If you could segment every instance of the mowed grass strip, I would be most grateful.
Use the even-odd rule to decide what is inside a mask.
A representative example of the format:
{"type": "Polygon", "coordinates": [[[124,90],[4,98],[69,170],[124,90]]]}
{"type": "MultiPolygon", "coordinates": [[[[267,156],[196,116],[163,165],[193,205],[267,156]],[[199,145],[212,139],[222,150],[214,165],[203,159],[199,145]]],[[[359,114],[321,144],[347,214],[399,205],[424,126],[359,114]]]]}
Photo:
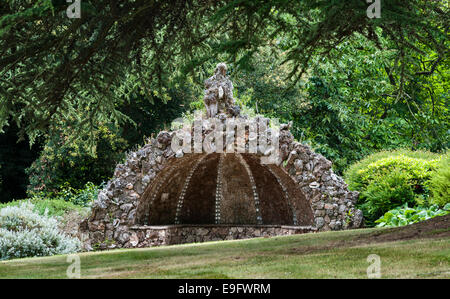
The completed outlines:
{"type": "MultiPolygon", "coordinates": [[[[384,233],[383,229],[363,229],[349,231],[329,232],[279,237],[202,243],[139,249],[126,249],[98,252],[80,253],[82,278],[367,278],[367,268],[370,264],[366,259],[371,254],[378,254],[381,259],[381,278],[450,278],[450,237],[445,237],[407,240],[379,243],[352,242],[370,235],[384,233]]],[[[68,267],[67,256],[20,259],[0,262],[0,278],[66,278],[66,272],[68,267]]]]}

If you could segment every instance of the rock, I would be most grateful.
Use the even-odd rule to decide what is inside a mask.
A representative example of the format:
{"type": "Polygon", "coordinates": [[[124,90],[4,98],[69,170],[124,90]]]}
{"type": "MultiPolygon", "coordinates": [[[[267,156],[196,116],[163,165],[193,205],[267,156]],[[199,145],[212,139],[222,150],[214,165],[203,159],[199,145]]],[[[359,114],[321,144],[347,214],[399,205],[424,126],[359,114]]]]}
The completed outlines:
{"type": "Polygon", "coordinates": [[[107,202],[109,199],[109,197],[108,197],[106,192],[104,191],[100,191],[98,194],[98,200],[102,201],[103,202],[107,202]]]}
{"type": "Polygon", "coordinates": [[[118,219],[114,219],[113,224],[113,225],[116,229],[120,224],[120,220],[118,219]]]}
{"type": "Polygon", "coordinates": [[[299,172],[301,172],[303,169],[303,161],[301,159],[297,159],[296,161],[295,159],[294,165],[295,169],[299,172]]]}
{"type": "Polygon", "coordinates": [[[93,251],[93,249],[91,245],[91,243],[90,245],[87,241],[86,243],[82,243],[84,244],[83,246],[84,250],[89,251],[93,251]]]}
{"type": "Polygon", "coordinates": [[[327,210],[331,210],[335,207],[331,204],[326,203],[324,206],[325,209],[327,210]]]}
{"type": "Polygon", "coordinates": [[[321,201],[317,202],[316,201],[313,205],[313,209],[314,208],[318,210],[320,210],[324,209],[324,203],[321,201]]]}
{"type": "Polygon", "coordinates": [[[163,148],[167,147],[170,144],[172,137],[170,133],[166,131],[162,131],[158,134],[157,139],[158,143],[163,146],[163,148]]]}
{"type": "Polygon", "coordinates": [[[352,218],[353,226],[354,228],[358,228],[362,226],[363,222],[363,214],[361,210],[357,209],[354,213],[353,220],[352,218]]]}
{"type": "Polygon", "coordinates": [[[129,204],[124,204],[120,206],[120,209],[124,211],[126,213],[128,213],[131,209],[133,206],[132,204],[128,203],[129,204]]]}
{"type": "Polygon", "coordinates": [[[130,236],[128,232],[122,232],[124,233],[120,234],[118,238],[117,238],[120,243],[123,244],[127,242],[129,240],[130,236]]]}
{"type": "Polygon", "coordinates": [[[135,191],[139,194],[142,194],[144,191],[146,186],[142,184],[142,180],[139,180],[139,181],[135,183],[134,187],[135,191]]]}
{"type": "Polygon", "coordinates": [[[239,106],[237,105],[235,105],[230,108],[228,108],[227,112],[232,116],[236,117],[240,115],[240,111],[241,111],[239,106]]]}
{"type": "Polygon", "coordinates": [[[320,229],[320,228],[324,226],[325,222],[323,217],[316,217],[315,220],[315,226],[320,229]]]}
{"type": "Polygon", "coordinates": [[[136,192],[132,190],[132,191],[127,193],[126,196],[128,200],[128,201],[135,202],[140,198],[140,195],[136,192]]]}
{"type": "Polygon", "coordinates": [[[139,239],[136,233],[133,233],[130,237],[130,244],[134,247],[136,247],[138,245],[139,241],[139,239]]]}
{"type": "Polygon", "coordinates": [[[207,235],[209,231],[207,229],[203,228],[199,228],[197,231],[197,234],[201,236],[203,236],[207,235]]]}
{"type": "Polygon", "coordinates": [[[128,214],[128,215],[127,219],[131,222],[135,219],[136,209],[132,209],[128,214]]]}
{"type": "Polygon", "coordinates": [[[320,184],[317,182],[313,182],[309,184],[309,187],[312,189],[316,189],[320,187],[320,184]]]}
{"type": "Polygon", "coordinates": [[[292,123],[294,122],[290,121],[289,123],[285,124],[280,124],[280,130],[290,130],[291,126],[292,128],[292,123]]]}
{"type": "MultiPolygon", "coordinates": [[[[151,181],[152,177],[151,175],[145,175],[142,179],[142,184],[143,186],[147,186],[150,181],[151,181]]],[[[154,175],[153,171],[151,174],[153,174],[153,177],[154,175]]]]}
{"type": "Polygon", "coordinates": [[[319,216],[321,217],[325,216],[325,210],[315,210],[314,214],[315,216],[319,216]]]}
{"type": "Polygon", "coordinates": [[[108,207],[107,203],[103,200],[102,200],[99,199],[95,200],[92,207],[95,209],[106,209],[108,207]]]}
{"type": "Polygon", "coordinates": [[[335,228],[335,220],[331,220],[329,224],[329,226],[333,231],[335,228]]]}

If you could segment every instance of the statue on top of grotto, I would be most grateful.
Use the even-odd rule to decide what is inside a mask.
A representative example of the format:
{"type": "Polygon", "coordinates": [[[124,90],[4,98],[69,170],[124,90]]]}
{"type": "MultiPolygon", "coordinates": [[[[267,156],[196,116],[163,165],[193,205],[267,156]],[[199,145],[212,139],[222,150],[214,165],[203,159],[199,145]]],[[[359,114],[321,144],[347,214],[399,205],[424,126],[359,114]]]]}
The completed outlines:
{"type": "Polygon", "coordinates": [[[207,117],[211,118],[215,116],[220,113],[225,113],[232,116],[236,116],[239,115],[239,107],[235,105],[235,101],[233,97],[233,85],[230,79],[226,74],[227,70],[227,67],[225,63],[219,63],[216,67],[214,75],[209,78],[205,81],[205,90],[204,101],[207,112],[207,117]]]}

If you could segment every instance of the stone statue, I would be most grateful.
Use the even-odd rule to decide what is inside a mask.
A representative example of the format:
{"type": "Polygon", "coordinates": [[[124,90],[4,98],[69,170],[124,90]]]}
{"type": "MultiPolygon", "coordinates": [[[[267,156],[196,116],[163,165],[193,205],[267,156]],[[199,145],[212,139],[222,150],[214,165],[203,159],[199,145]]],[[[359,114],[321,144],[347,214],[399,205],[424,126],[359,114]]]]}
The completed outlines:
{"type": "Polygon", "coordinates": [[[219,63],[216,67],[214,75],[209,78],[205,81],[205,90],[204,101],[207,112],[207,117],[211,118],[215,116],[220,113],[226,113],[232,116],[236,116],[239,115],[239,107],[235,105],[235,101],[233,97],[233,85],[230,79],[226,76],[227,68],[226,63],[219,63]]]}

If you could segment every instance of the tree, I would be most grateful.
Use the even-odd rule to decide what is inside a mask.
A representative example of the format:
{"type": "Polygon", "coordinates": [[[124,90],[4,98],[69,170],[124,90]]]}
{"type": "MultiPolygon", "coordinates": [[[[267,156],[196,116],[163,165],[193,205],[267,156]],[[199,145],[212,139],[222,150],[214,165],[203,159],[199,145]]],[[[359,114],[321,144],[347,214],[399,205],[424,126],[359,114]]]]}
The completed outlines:
{"type": "MultiPolygon", "coordinates": [[[[254,66],[252,70],[236,72],[233,77],[238,93],[238,97],[249,97],[248,105],[269,116],[279,118],[281,122],[293,121],[292,132],[297,139],[311,144],[316,150],[332,160],[335,170],[340,173],[351,164],[371,153],[383,149],[392,149],[400,147],[441,151],[448,147],[449,137],[448,107],[446,103],[447,93],[444,87],[449,80],[445,72],[445,65],[439,67],[437,72],[431,76],[422,77],[418,75],[412,80],[406,81],[405,91],[412,96],[408,101],[387,96],[396,90],[396,85],[391,83],[384,67],[393,54],[389,51],[381,51],[375,45],[368,43],[361,34],[356,34],[333,49],[326,57],[317,56],[313,59],[310,67],[295,86],[289,88],[289,83],[284,80],[289,70],[286,65],[279,66],[286,54],[280,50],[276,51],[267,47],[261,48],[254,55],[254,66]],[[432,90],[434,96],[430,98],[428,89],[432,90]],[[268,54],[275,51],[275,55],[268,54]]],[[[285,41],[282,36],[276,41],[281,44],[285,41]]],[[[388,43],[385,39],[381,38],[382,43],[388,43]]]]}
{"type": "Polygon", "coordinates": [[[112,177],[116,164],[123,161],[126,152],[145,142],[148,137],[159,132],[168,123],[181,115],[185,101],[185,96],[189,94],[189,89],[185,88],[184,92],[169,91],[172,100],[165,104],[160,99],[152,103],[140,94],[131,95],[132,99],[117,108],[128,116],[136,125],[127,123],[117,127],[110,123],[102,125],[96,132],[95,139],[95,148],[91,148],[84,138],[70,143],[70,139],[62,130],[59,134],[47,136],[45,145],[37,158],[26,171],[29,176],[28,192],[52,192],[56,193],[69,186],[76,189],[81,189],[89,182],[99,185],[107,181],[112,177]]]}
{"type": "Polygon", "coordinates": [[[175,65],[178,55],[184,54],[196,44],[201,42],[202,17],[197,17],[193,13],[201,9],[206,16],[210,7],[203,2],[168,1],[82,1],[82,19],[70,19],[65,15],[67,4],[63,1],[40,0],[36,2],[11,0],[0,3],[0,45],[1,49],[0,68],[1,79],[0,88],[0,128],[4,127],[8,122],[15,121],[20,125],[22,138],[24,133],[29,134],[32,143],[39,134],[46,132],[56,133],[68,122],[78,121],[76,125],[71,127],[71,136],[95,135],[95,131],[100,123],[130,120],[117,109],[130,93],[138,88],[137,83],[145,88],[149,99],[157,97],[167,100],[167,83],[175,81],[168,78],[177,76],[175,65]]]}
{"type": "Polygon", "coordinates": [[[448,64],[448,8],[442,2],[419,0],[383,0],[382,19],[369,19],[366,14],[367,4],[364,0],[295,1],[275,0],[211,1],[206,0],[186,1],[131,1],[83,0],[81,19],[69,19],[66,15],[67,2],[60,0],[40,0],[34,3],[23,0],[7,0],[0,3],[0,128],[13,121],[19,125],[21,136],[28,134],[31,141],[44,132],[57,132],[66,121],[75,118],[78,122],[71,135],[80,136],[93,133],[100,123],[125,121],[127,117],[116,108],[126,94],[141,84],[150,97],[168,98],[167,90],[172,86],[178,86],[190,76],[194,82],[201,82],[212,61],[219,57],[242,67],[250,67],[253,54],[263,45],[283,49],[287,54],[285,62],[291,69],[288,77],[297,82],[316,56],[330,56],[331,51],[357,33],[384,51],[392,51],[393,55],[384,68],[396,89],[388,96],[408,102],[411,95],[407,92],[406,83],[414,76],[431,76],[444,64],[448,64]],[[275,43],[280,35],[286,40],[279,44],[275,43]],[[382,44],[381,37],[389,42],[382,44]]]}
{"type": "Polygon", "coordinates": [[[13,124],[6,129],[4,134],[0,134],[0,203],[10,201],[16,199],[22,199],[26,197],[26,188],[28,184],[28,180],[25,171],[38,156],[41,149],[41,141],[37,142],[30,148],[28,141],[17,142],[17,134],[19,129],[13,124]]]}

